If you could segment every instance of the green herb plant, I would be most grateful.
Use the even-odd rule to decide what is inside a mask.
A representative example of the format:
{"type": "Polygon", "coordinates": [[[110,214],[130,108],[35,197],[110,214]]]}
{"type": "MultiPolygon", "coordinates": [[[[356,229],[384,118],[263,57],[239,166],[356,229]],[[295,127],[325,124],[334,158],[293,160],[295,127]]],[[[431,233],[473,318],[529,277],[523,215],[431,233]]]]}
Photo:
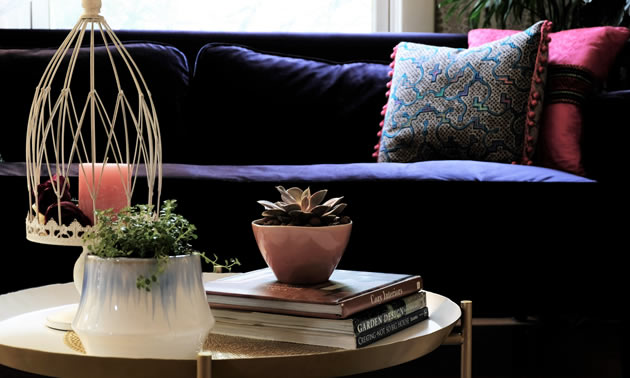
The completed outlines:
{"type": "Polygon", "coordinates": [[[176,200],[166,200],[161,207],[158,215],[154,210],[154,206],[141,204],[126,208],[115,214],[112,209],[100,211],[96,211],[96,225],[82,235],[90,254],[103,258],[116,258],[120,257],[139,258],[157,258],[157,268],[149,278],[139,274],[136,284],[137,288],[149,291],[152,284],[158,281],[159,275],[165,271],[169,256],[197,254],[207,262],[212,264],[215,270],[224,269],[231,271],[232,267],[241,264],[237,258],[231,258],[222,264],[218,264],[218,257],[214,254],[214,260],[207,257],[202,253],[194,250],[190,243],[197,238],[195,226],[182,216],[174,212],[177,205],[176,200]]]}

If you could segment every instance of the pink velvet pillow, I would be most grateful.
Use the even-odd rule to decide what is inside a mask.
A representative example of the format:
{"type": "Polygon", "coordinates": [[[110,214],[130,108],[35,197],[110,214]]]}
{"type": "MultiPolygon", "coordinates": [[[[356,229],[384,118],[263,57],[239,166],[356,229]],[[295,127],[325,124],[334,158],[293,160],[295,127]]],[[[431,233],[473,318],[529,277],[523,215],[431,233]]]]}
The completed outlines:
{"type": "MultiPolygon", "coordinates": [[[[623,27],[594,27],[589,28],[566,30],[550,34],[548,77],[545,106],[543,112],[543,122],[540,132],[537,156],[537,163],[543,166],[586,176],[582,163],[581,149],[582,119],[581,106],[588,93],[604,81],[615,58],[630,35],[630,29],[623,27]]],[[[468,33],[468,47],[475,47],[520,32],[516,30],[476,29],[468,33]]]]}

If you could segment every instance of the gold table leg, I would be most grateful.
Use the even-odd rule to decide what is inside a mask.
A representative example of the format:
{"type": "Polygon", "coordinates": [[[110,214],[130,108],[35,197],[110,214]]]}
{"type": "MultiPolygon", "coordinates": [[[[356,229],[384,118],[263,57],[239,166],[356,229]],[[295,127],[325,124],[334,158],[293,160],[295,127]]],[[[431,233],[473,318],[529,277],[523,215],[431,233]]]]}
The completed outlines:
{"type": "Polygon", "coordinates": [[[472,301],[465,300],[467,301],[461,301],[460,304],[462,311],[462,315],[460,320],[461,328],[459,332],[454,332],[447,336],[446,340],[442,343],[445,345],[459,345],[461,349],[460,370],[460,378],[472,378],[472,301]]]}
{"type": "Polygon", "coordinates": [[[472,378],[472,301],[461,301],[462,315],[462,322],[461,331],[462,335],[461,356],[461,370],[460,372],[461,378],[472,378]]]}
{"type": "Polygon", "coordinates": [[[197,356],[197,378],[211,378],[212,355],[210,351],[200,351],[197,356]]]}

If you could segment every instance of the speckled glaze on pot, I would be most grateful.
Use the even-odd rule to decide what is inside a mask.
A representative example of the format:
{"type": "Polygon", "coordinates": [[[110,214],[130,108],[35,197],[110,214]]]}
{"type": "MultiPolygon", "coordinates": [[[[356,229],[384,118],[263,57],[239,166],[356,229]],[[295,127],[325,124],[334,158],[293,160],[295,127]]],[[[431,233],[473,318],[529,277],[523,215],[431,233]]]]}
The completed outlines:
{"type": "Polygon", "coordinates": [[[291,226],[267,226],[259,224],[260,220],[252,222],[253,232],[258,246],[264,259],[280,282],[295,284],[313,284],[327,281],[342,257],[350,238],[352,223],[331,226],[315,227],[291,226]]]}
{"type": "Polygon", "coordinates": [[[151,285],[151,291],[136,288],[136,280],[140,274],[150,277],[156,270],[157,261],[153,259],[129,258],[101,258],[90,255],[86,258],[82,293],[77,314],[72,324],[73,330],[78,334],[87,353],[91,355],[140,358],[195,359],[214,323],[203,286],[200,256],[188,255],[170,257],[165,271],[158,275],[158,281],[151,285]]]}

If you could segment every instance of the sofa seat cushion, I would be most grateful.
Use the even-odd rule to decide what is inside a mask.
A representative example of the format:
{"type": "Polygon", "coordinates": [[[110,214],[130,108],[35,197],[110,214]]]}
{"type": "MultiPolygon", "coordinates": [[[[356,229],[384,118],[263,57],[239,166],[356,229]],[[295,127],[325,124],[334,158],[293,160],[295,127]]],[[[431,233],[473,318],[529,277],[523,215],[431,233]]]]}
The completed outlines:
{"type": "MultiPolygon", "coordinates": [[[[269,182],[273,183],[292,182],[331,182],[370,181],[466,181],[489,182],[595,182],[587,178],[548,168],[489,162],[458,160],[439,160],[413,163],[391,163],[385,164],[369,163],[295,165],[207,165],[163,164],[163,175],[164,179],[185,179],[236,182],[269,182]]],[[[0,163],[0,176],[25,176],[25,163],[0,163]]],[[[77,169],[70,169],[70,177],[77,176],[77,169]]]]}
{"type": "Polygon", "coordinates": [[[275,183],[292,182],[385,181],[468,181],[491,182],[594,182],[579,176],[547,168],[478,161],[453,161],[445,160],[410,163],[390,163],[386,164],[366,163],[298,165],[250,165],[234,166],[165,164],[163,173],[165,178],[182,178],[240,182],[270,182],[275,183]]]}

